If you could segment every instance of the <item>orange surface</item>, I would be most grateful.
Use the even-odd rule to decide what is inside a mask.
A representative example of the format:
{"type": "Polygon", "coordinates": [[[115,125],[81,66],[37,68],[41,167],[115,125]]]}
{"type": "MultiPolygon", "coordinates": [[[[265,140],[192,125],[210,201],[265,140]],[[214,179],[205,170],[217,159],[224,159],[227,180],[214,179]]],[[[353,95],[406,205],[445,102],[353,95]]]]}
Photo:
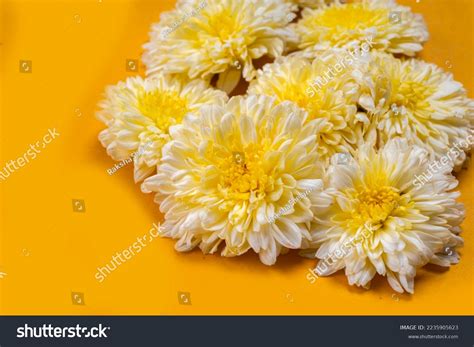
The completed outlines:
{"type": "MultiPolygon", "coordinates": [[[[344,314],[394,314],[398,315],[445,314],[473,314],[474,231],[473,168],[460,174],[462,198],[467,207],[461,263],[442,273],[432,268],[420,270],[413,295],[395,295],[383,278],[376,279],[369,291],[348,286],[343,273],[309,283],[306,277],[307,269],[314,266],[314,261],[300,258],[294,251],[283,257],[272,267],[263,266],[253,253],[237,258],[202,255],[199,250],[186,254],[175,253],[172,239],[156,239],[134,257],[119,267],[100,284],[95,277],[97,267],[106,265],[117,251],[128,248],[149,230],[160,217],[150,195],[144,195],[132,181],[132,166],[125,167],[110,177],[106,171],[114,165],[96,138],[103,126],[93,116],[105,86],[136,73],[125,70],[125,59],[138,59],[152,22],[157,20],[163,10],[172,8],[174,1],[84,1],[44,1],[2,0],[0,24],[1,86],[0,166],[22,154],[53,127],[61,135],[46,146],[36,158],[0,183],[1,229],[0,272],[8,273],[0,282],[0,314],[344,314]],[[19,73],[19,60],[32,60],[32,73],[19,73]],[[84,199],[85,213],[73,212],[71,199],[84,199]],[[179,305],[177,291],[190,292],[191,305],[179,305]],[[73,305],[71,292],[83,292],[85,305],[73,305]]],[[[423,14],[428,24],[431,37],[422,57],[450,70],[474,97],[473,66],[474,47],[473,32],[474,0],[403,0],[416,11],[423,14]]]]}

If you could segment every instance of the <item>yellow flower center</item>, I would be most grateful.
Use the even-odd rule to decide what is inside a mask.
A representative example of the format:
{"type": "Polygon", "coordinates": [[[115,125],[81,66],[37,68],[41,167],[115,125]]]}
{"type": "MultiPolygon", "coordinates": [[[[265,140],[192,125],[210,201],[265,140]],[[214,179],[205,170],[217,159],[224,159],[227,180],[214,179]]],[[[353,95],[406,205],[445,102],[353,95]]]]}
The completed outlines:
{"type": "Polygon", "coordinates": [[[428,96],[432,94],[433,90],[427,86],[419,82],[411,81],[402,81],[395,87],[394,96],[392,101],[399,106],[404,106],[411,111],[415,111],[423,109],[429,109],[429,103],[427,100],[428,96]]]}
{"type": "Polygon", "coordinates": [[[389,12],[385,9],[372,9],[363,4],[357,3],[353,3],[340,6],[332,6],[324,10],[314,17],[310,18],[307,22],[308,26],[319,27],[324,27],[326,32],[326,39],[336,42],[344,38],[344,42],[348,41],[356,37],[351,37],[351,35],[358,35],[350,30],[362,30],[376,26],[381,26],[389,24],[389,12]]]}
{"type": "Polygon", "coordinates": [[[319,92],[315,92],[314,95],[309,95],[307,91],[308,87],[314,80],[309,78],[305,81],[298,81],[298,84],[294,84],[288,81],[283,81],[278,87],[274,87],[269,90],[266,90],[266,94],[272,96],[276,96],[279,102],[287,101],[291,101],[307,111],[309,115],[309,120],[324,117],[324,106],[322,98],[325,89],[325,80],[316,86],[320,88],[319,92]]]}
{"type": "Polygon", "coordinates": [[[356,193],[355,198],[358,202],[357,207],[353,213],[358,221],[364,223],[369,222],[375,224],[385,221],[392,211],[398,207],[400,195],[395,188],[388,186],[383,186],[379,187],[371,188],[366,187],[356,193]]]}
{"type": "Polygon", "coordinates": [[[250,144],[245,147],[243,151],[236,151],[228,154],[218,165],[222,174],[220,182],[220,188],[226,197],[235,200],[249,200],[252,194],[258,197],[263,197],[265,193],[265,189],[270,178],[263,169],[262,160],[264,150],[255,144],[250,144]]]}
{"type": "Polygon", "coordinates": [[[299,97],[296,100],[288,99],[294,102],[300,107],[306,110],[309,116],[308,120],[310,120],[325,117],[325,112],[323,102],[321,95],[324,92],[316,93],[311,97],[306,95],[302,90],[299,97]]]}
{"type": "Polygon", "coordinates": [[[158,90],[153,91],[150,91],[141,93],[138,98],[138,108],[141,114],[155,121],[156,126],[164,132],[168,132],[169,126],[180,123],[188,111],[187,101],[181,97],[178,93],[158,90]]]}
{"type": "Polygon", "coordinates": [[[225,41],[233,36],[234,34],[239,32],[242,28],[241,24],[233,14],[227,9],[223,9],[219,14],[213,14],[208,17],[208,21],[207,32],[211,35],[217,37],[222,41],[225,41]]]}
{"type": "Polygon", "coordinates": [[[339,112],[343,108],[335,103],[335,99],[332,92],[327,91],[330,80],[308,70],[306,79],[302,79],[298,84],[294,84],[288,81],[284,81],[277,87],[272,88],[266,92],[267,95],[274,96],[281,102],[287,100],[293,102],[303,109],[308,112],[308,116],[307,121],[322,118],[327,120],[324,127],[320,128],[319,134],[321,142],[317,152],[323,157],[332,155],[336,152],[335,145],[342,142],[341,133],[347,126],[343,116],[344,112],[339,112]],[[317,90],[310,94],[307,90],[311,84],[317,90]]]}

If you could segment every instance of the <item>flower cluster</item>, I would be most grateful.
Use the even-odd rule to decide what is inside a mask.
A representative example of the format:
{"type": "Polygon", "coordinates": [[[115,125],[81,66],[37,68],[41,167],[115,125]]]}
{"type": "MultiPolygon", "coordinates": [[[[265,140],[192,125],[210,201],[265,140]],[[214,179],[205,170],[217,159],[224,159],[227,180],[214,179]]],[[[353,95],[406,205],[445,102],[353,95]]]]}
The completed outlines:
{"type": "Polygon", "coordinates": [[[474,141],[474,101],[468,98],[464,86],[439,67],[415,58],[429,36],[422,17],[392,0],[355,0],[347,3],[337,0],[178,0],[174,10],[162,14],[159,22],[153,25],[143,58],[147,77],[133,77],[108,88],[97,117],[108,126],[98,137],[114,161],[133,159],[134,176],[144,193],[155,193],[155,200],[164,216],[159,235],[176,239],[176,251],[189,251],[198,246],[204,253],[220,252],[224,257],[238,256],[252,249],[266,266],[275,264],[279,255],[296,248],[303,256],[319,259],[318,274],[328,275],[343,268],[350,284],[368,288],[375,275],[385,276],[394,291],[413,293],[416,270],[429,263],[447,267],[459,261],[458,249],[463,243],[460,233],[465,212],[455,189],[458,183],[452,172],[466,166],[474,141]]]}

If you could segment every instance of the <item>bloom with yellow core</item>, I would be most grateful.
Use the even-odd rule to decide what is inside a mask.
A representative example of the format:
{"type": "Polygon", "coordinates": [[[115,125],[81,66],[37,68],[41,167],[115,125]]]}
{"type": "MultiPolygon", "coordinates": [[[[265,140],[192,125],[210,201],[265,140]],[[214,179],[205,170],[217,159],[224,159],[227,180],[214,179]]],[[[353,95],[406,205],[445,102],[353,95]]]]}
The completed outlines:
{"type": "Polygon", "coordinates": [[[370,36],[374,43],[371,49],[389,52],[393,54],[401,54],[412,56],[421,51],[423,43],[427,41],[428,35],[425,23],[420,15],[412,13],[408,7],[397,5],[394,0],[362,0],[344,4],[338,1],[315,9],[305,8],[302,13],[302,19],[292,26],[299,37],[298,48],[308,52],[316,52],[330,48],[346,48],[358,46],[370,36]]]}
{"type": "Polygon", "coordinates": [[[179,251],[189,251],[198,245],[204,253],[215,253],[222,244],[222,256],[238,256],[251,249],[257,253],[264,264],[271,265],[275,263],[279,254],[289,249],[297,249],[310,242],[308,229],[316,211],[326,209],[331,199],[324,193],[323,180],[324,171],[318,158],[317,147],[318,120],[307,120],[308,114],[291,102],[280,103],[273,97],[252,95],[245,97],[234,97],[224,106],[211,105],[202,107],[198,113],[187,115],[181,125],[170,127],[171,142],[164,146],[162,161],[157,174],[145,180],[141,187],[144,192],[157,192],[155,200],[164,214],[165,220],[160,229],[160,235],[178,239],[175,249],[179,251]]]}
{"type": "Polygon", "coordinates": [[[308,119],[316,119],[321,123],[318,142],[319,142],[318,151],[323,161],[327,164],[332,155],[339,152],[352,152],[356,149],[358,141],[356,134],[353,130],[354,126],[358,121],[357,109],[358,87],[351,75],[356,63],[347,52],[339,52],[329,51],[319,55],[313,61],[297,56],[279,58],[275,63],[265,65],[258,75],[257,79],[250,83],[248,94],[262,94],[276,97],[278,101],[291,101],[308,112],[308,119]],[[349,57],[352,61],[343,60],[345,56],[349,57]]]}
{"type": "Polygon", "coordinates": [[[194,112],[201,106],[208,103],[223,105],[227,100],[225,93],[207,87],[205,82],[196,80],[189,82],[177,78],[158,76],[147,79],[136,77],[130,78],[106,89],[106,98],[100,104],[101,109],[96,116],[108,127],[100,133],[99,138],[103,146],[107,148],[107,153],[115,160],[120,161],[133,157],[134,163],[134,178],[137,183],[155,172],[161,156],[161,148],[169,139],[169,127],[180,123],[188,112],[194,112]]]}
{"type": "Polygon", "coordinates": [[[317,269],[325,276],[344,268],[350,284],[367,288],[376,274],[387,277],[390,286],[397,292],[414,292],[414,279],[419,268],[429,263],[447,267],[458,262],[459,258],[456,248],[463,244],[463,240],[457,235],[461,232],[460,225],[465,215],[464,206],[456,201],[460,194],[453,191],[459,182],[451,175],[451,168],[446,167],[434,173],[431,181],[422,186],[413,183],[416,176],[428,170],[430,164],[429,153],[420,147],[409,145],[404,139],[394,139],[378,152],[368,145],[361,147],[355,157],[345,164],[335,164],[328,168],[329,185],[328,191],[335,199],[329,210],[318,216],[319,224],[312,229],[313,247],[318,249],[314,255],[320,259],[317,269]]]}
{"type": "MultiPolygon", "coordinates": [[[[452,74],[444,72],[441,68],[418,59],[398,59],[389,54],[377,53],[372,53],[371,62],[365,66],[369,68],[364,72],[355,76],[360,88],[359,104],[364,108],[368,116],[364,133],[365,138],[375,140],[377,145],[381,147],[392,138],[399,137],[406,138],[410,143],[427,149],[432,155],[432,159],[438,159],[447,154],[450,149],[461,140],[469,140],[472,136],[474,128],[474,100],[468,98],[466,92],[461,83],[454,80],[452,74]]],[[[466,158],[465,152],[461,150],[455,160],[455,168],[460,167],[466,158]]],[[[473,142],[472,139],[465,151],[469,152],[473,142]]]]}
{"type": "Polygon", "coordinates": [[[295,42],[296,37],[287,26],[289,18],[293,18],[297,6],[283,0],[208,0],[206,1],[179,1],[175,10],[162,14],[160,22],[152,26],[150,41],[145,45],[144,63],[147,67],[147,74],[152,75],[158,72],[169,74],[182,74],[192,78],[201,78],[209,82],[213,76],[218,75],[217,87],[228,92],[232,91],[242,76],[248,81],[252,80],[257,73],[253,64],[254,60],[267,56],[274,58],[283,54],[286,48],[287,41],[295,42]]]}

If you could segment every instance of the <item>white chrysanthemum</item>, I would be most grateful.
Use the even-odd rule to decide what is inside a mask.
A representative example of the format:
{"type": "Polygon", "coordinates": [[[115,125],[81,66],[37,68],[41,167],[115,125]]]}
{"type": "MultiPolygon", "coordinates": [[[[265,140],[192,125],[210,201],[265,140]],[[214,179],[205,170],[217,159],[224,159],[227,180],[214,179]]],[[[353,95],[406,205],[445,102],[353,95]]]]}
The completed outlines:
{"type": "Polygon", "coordinates": [[[362,146],[355,158],[342,165],[330,166],[328,173],[330,189],[334,198],[334,203],[327,212],[318,218],[319,224],[312,231],[314,247],[320,246],[315,255],[320,259],[317,270],[320,274],[327,275],[344,268],[350,284],[368,288],[372,279],[377,274],[386,276],[391,287],[398,292],[414,292],[414,280],[417,269],[430,262],[445,267],[460,260],[455,248],[461,246],[464,241],[458,235],[465,211],[462,204],[455,202],[460,193],[451,191],[458,185],[457,180],[450,174],[451,168],[447,166],[431,172],[432,176],[430,181],[423,185],[416,181],[416,177],[429,171],[430,162],[428,153],[423,148],[408,145],[403,139],[394,139],[377,153],[369,146],[362,146]]]}
{"type": "Polygon", "coordinates": [[[278,254],[289,249],[298,249],[305,243],[310,242],[308,228],[315,210],[326,208],[331,200],[323,191],[323,170],[318,160],[317,147],[317,120],[307,121],[307,113],[290,102],[278,103],[274,98],[253,95],[246,97],[233,97],[225,107],[212,105],[200,108],[200,115],[189,114],[181,125],[172,127],[170,131],[172,139],[164,148],[162,162],[156,175],[146,179],[142,186],[144,192],[158,192],[155,199],[166,218],[160,229],[161,235],[178,239],[176,246],[177,251],[187,251],[199,246],[204,253],[215,253],[223,242],[222,256],[238,256],[252,249],[258,254],[262,262],[268,265],[275,264],[278,254]]]}
{"type": "Polygon", "coordinates": [[[161,156],[161,147],[170,140],[168,130],[171,125],[179,124],[187,113],[196,111],[202,104],[213,103],[223,105],[227,100],[226,93],[206,87],[205,82],[196,80],[189,82],[176,78],[157,76],[153,78],[145,79],[138,77],[130,78],[106,89],[106,98],[100,104],[101,109],[96,116],[108,126],[100,133],[99,138],[103,146],[107,148],[107,153],[115,160],[123,160],[133,157],[134,161],[134,178],[137,183],[155,172],[161,156]]]}
{"type": "Polygon", "coordinates": [[[337,1],[338,0],[287,0],[298,5],[301,7],[317,8],[321,7],[324,5],[328,5],[337,1]]]}
{"type": "MultiPolygon", "coordinates": [[[[450,148],[461,140],[466,141],[474,128],[474,101],[468,98],[462,84],[454,80],[452,74],[446,73],[435,65],[416,59],[400,60],[388,54],[378,53],[373,53],[371,63],[367,64],[368,70],[355,76],[361,88],[360,104],[368,113],[365,130],[365,138],[376,139],[378,145],[382,146],[390,139],[397,137],[404,137],[411,143],[428,149],[435,159],[447,154],[450,148]]],[[[455,167],[459,167],[467,157],[462,149],[455,161],[455,167]]],[[[471,149],[472,141],[469,147],[463,148],[467,152],[471,149]]]]}
{"type": "Polygon", "coordinates": [[[316,52],[333,47],[344,48],[359,46],[370,37],[372,49],[411,56],[422,50],[422,44],[428,40],[428,34],[425,23],[420,15],[412,13],[408,7],[397,5],[394,0],[362,0],[347,4],[335,3],[315,9],[303,9],[301,20],[292,26],[299,37],[298,48],[310,52],[316,52]]]}
{"type": "Polygon", "coordinates": [[[250,83],[248,94],[263,94],[276,97],[278,101],[290,100],[307,111],[309,115],[308,119],[318,119],[321,123],[318,151],[323,161],[328,163],[331,156],[338,152],[353,152],[357,147],[358,140],[356,134],[353,130],[354,126],[357,122],[357,109],[358,87],[351,75],[351,73],[357,64],[358,55],[352,56],[347,52],[337,52],[328,51],[321,54],[312,62],[298,56],[279,58],[276,63],[266,65],[259,72],[257,79],[250,83]]]}
{"type": "Polygon", "coordinates": [[[207,0],[205,1],[183,1],[178,3],[176,10],[161,14],[160,22],[152,26],[150,42],[145,45],[143,60],[147,68],[147,74],[152,75],[158,72],[169,74],[184,74],[192,78],[202,78],[209,81],[214,75],[220,75],[216,86],[230,92],[236,85],[242,75],[248,82],[255,77],[256,71],[252,61],[264,56],[279,57],[285,50],[286,41],[295,41],[296,37],[286,26],[294,17],[293,11],[297,7],[284,0],[207,0]]]}

